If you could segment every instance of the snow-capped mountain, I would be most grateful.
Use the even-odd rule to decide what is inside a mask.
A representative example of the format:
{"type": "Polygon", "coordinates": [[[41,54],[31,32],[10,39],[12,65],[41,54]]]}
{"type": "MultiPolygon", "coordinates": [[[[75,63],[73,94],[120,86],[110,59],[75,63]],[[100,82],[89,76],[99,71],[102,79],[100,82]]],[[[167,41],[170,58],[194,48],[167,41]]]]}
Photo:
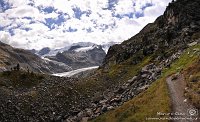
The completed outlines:
{"type": "MultiPolygon", "coordinates": [[[[97,44],[89,42],[79,42],[77,43],[73,43],[70,45],[68,45],[62,48],[58,49],[50,49],[49,47],[45,47],[38,51],[34,50],[33,52],[40,56],[44,57],[47,56],[54,56],[58,53],[60,52],[61,53],[65,51],[70,51],[76,48],[75,52],[76,51],[77,52],[81,51],[85,51],[92,50],[96,44],[97,47],[97,44]]],[[[115,44],[118,44],[118,42],[107,42],[109,43],[105,43],[101,44],[102,48],[105,52],[106,54],[107,52],[110,47],[111,46],[115,44]]]]}
{"type": "Polygon", "coordinates": [[[82,68],[94,66],[100,66],[104,59],[106,54],[105,52],[100,45],[95,45],[86,47],[82,47],[79,45],[73,45],[75,46],[71,46],[68,50],[61,53],[62,52],[58,52],[55,56],[48,56],[44,57],[54,61],[61,62],[73,68],[73,69],[77,69],[82,68]]]}
{"type": "Polygon", "coordinates": [[[77,42],[79,43],[74,43],[70,45],[68,45],[62,48],[58,49],[51,49],[48,47],[42,48],[42,49],[38,51],[34,51],[35,53],[44,59],[55,63],[64,66],[70,67],[73,69],[83,68],[93,66],[98,66],[102,63],[107,51],[108,51],[109,47],[117,43],[115,42],[104,43],[100,45],[99,45],[89,42],[77,42]]]}

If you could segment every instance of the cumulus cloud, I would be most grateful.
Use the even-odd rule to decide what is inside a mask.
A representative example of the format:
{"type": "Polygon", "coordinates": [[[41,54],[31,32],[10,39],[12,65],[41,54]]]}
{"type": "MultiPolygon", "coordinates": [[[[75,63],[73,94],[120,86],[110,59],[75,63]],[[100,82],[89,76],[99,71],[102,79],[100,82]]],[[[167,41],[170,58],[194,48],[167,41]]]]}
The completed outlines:
{"type": "Polygon", "coordinates": [[[10,43],[10,39],[11,37],[9,33],[4,31],[0,31],[0,38],[1,42],[8,43],[6,44],[10,43]]]}
{"type": "Polygon", "coordinates": [[[121,14],[119,15],[128,14],[134,12],[135,12],[134,5],[134,1],[132,0],[118,0],[120,1],[116,4],[115,9],[116,14],[121,14]]]}
{"type": "Polygon", "coordinates": [[[5,13],[6,14],[8,18],[13,18],[20,19],[26,17],[35,18],[33,19],[41,20],[43,17],[40,13],[38,9],[28,5],[24,5],[22,6],[21,6],[14,8],[6,10],[5,13]]]}
{"type": "Polygon", "coordinates": [[[5,13],[0,13],[0,18],[1,22],[0,20],[0,26],[9,26],[12,22],[12,20],[8,19],[8,15],[4,14],[5,13]]]}
{"type": "Polygon", "coordinates": [[[166,7],[171,0],[127,0],[59,0],[3,0],[2,2],[10,5],[2,8],[7,8],[4,10],[0,10],[0,40],[13,46],[31,49],[31,48],[40,49],[47,46],[51,48],[58,48],[66,46],[70,43],[78,42],[82,41],[93,42],[99,44],[112,41],[121,42],[131,37],[137,33],[147,24],[154,21],[157,17],[163,13],[166,7]]]}

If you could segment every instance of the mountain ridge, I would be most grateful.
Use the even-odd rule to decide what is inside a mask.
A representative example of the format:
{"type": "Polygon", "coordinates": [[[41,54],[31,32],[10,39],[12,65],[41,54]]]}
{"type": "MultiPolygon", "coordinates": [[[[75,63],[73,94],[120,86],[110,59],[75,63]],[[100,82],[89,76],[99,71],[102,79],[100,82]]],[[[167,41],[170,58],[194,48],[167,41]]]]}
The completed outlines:
{"type": "Polygon", "coordinates": [[[55,64],[54,62],[48,61],[42,59],[38,56],[30,51],[29,51],[22,49],[14,48],[8,45],[1,42],[0,41],[1,59],[1,68],[4,72],[4,70],[9,70],[18,64],[20,64],[20,66],[22,69],[27,71],[28,70],[35,72],[46,73],[50,74],[53,73],[61,72],[65,71],[69,71],[71,69],[68,67],[63,67],[58,65],[60,64],[55,64]]]}
{"type": "Polygon", "coordinates": [[[50,47],[45,47],[39,50],[35,50],[35,49],[30,50],[31,52],[36,54],[40,56],[54,56],[58,53],[60,52],[61,53],[65,51],[69,51],[70,49],[71,48],[77,46],[80,48],[81,47],[89,47],[95,45],[102,46],[102,48],[105,52],[106,54],[108,50],[110,46],[111,46],[118,43],[119,42],[111,42],[99,44],[97,44],[89,42],[77,42],[79,43],[75,43],[69,44],[69,45],[62,48],[54,49],[48,48],[50,47]]]}
{"type": "Polygon", "coordinates": [[[101,65],[104,58],[106,54],[102,48],[103,47],[96,45],[91,46],[87,47],[73,46],[68,50],[61,53],[61,52],[58,53],[54,56],[46,56],[48,59],[56,61],[61,62],[73,68],[74,69],[84,68],[93,66],[97,66],[101,65]]]}
{"type": "MultiPolygon", "coordinates": [[[[155,52],[159,52],[163,54],[170,50],[169,49],[173,50],[173,49],[177,51],[178,49],[182,48],[182,49],[186,48],[188,43],[190,43],[195,40],[195,35],[196,33],[197,35],[200,30],[199,26],[200,26],[199,20],[200,18],[200,11],[198,7],[199,6],[199,2],[198,0],[194,0],[190,1],[186,0],[180,1],[182,0],[177,0],[176,2],[170,3],[163,15],[157,18],[154,23],[151,23],[145,26],[139,33],[132,37],[128,40],[124,41],[121,45],[115,45],[110,48],[103,63],[103,67],[109,66],[109,62],[111,64],[119,64],[124,61],[130,58],[133,54],[140,53],[145,56],[151,54],[155,52]],[[185,8],[187,9],[182,9],[185,8]]],[[[137,56],[139,57],[132,62],[132,63],[136,63],[142,59],[142,56],[137,56]]]]}

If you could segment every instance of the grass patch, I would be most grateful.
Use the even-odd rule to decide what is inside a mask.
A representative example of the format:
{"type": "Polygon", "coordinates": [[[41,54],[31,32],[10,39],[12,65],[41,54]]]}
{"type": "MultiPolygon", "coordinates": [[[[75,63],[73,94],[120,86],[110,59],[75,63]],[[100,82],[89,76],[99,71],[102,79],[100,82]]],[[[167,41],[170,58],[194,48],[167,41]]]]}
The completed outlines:
{"type": "Polygon", "coordinates": [[[1,73],[0,74],[0,82],[3,82],[4,84],[4,86],[11,86],[15,88],[30,88],[36,85],[41,82],[41,80],[45,77],[42,75],[37,74],[33,73],[30,73],[22,71],[5,71],[1,73]]]}
{"type": "Polygon", "coordinates": [[[151,60],[151,59],[150,55],[149,57],[144,58],[144,60],[139,63],[135,65],[129,65],[129,63],[127,62],[125,62],[122,64],[110,66],[110,70],[108,71],[108,75],[110,78],[123,77],[124,80],[127,80],[137,74],[139,70],[140,72],[141,68],[148,64],[151,60]]]}
{"type": "Polygon", "coordinates": [[[163,70],[165,71],[163,72],[168,72],[168,74],[171,74],[176,72],[181,71],[184,69],[185,69],[195,62],[195,61],[199,59],[199,55],[200,53],[195,51],[195,49],[200,49],[200,44],[196,45],[187,49],[180,57],[180,58],[171,65],[171,68],[163,70]]]}
{"type": "Polygon", "coordinates": [[[187,97],[192,104],[197,108],[200,109],[200,44],[193,46],[186,50],[184,54],[180,57],[180,59],[176,61],[176,62],[172,64],[171,68],[169,69],[166,69],[166,71],[168,70],[168,74],[171,74],[177,72],[182,72],[184,75],[188,89],[185,92],[186,97],[187,97]]]}
{"type": "MultiPolygon", "coordinates": [[[[146,118],[151,117],[159,117],[157,114],[157,112],[166,112],[166,113],[170,111],[170,99],[168,95],[168,92],[166,83],[164,78],[161,79],[153,83],[151,87],[146,91],[129,101],[125,103],[120,107],[103,115],[98,117],[94,120],[91,121],[94,122],[141,122],[146,121],[146,118]]],[[[153,119],[152,122],[156,121],[154,120],[153,119]]]]}
{"type": "Polygon", "coordinates": [[[199,60],[198,60],[194,63],[187,69],[184,71],[184,75],[186,80],[187,86],[188,87],[185,92],[186,97],[187,97],[196,108],[200,109],[200,57],[199,60]]]}

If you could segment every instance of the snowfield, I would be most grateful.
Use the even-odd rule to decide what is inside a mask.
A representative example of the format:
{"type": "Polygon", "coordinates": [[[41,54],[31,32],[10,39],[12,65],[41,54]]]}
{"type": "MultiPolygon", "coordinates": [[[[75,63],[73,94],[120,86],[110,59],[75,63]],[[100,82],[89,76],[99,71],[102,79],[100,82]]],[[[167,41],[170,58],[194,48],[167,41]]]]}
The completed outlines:
{"type": "Polygon", "coordinates": [[[95,66],[91,67],[83,68],[71,71],[67,72],[59,73],[53,74],[51,75],[62,77],[70,77],[77,74],[88,70],[96,69],[100,66],[95,66]]]}

